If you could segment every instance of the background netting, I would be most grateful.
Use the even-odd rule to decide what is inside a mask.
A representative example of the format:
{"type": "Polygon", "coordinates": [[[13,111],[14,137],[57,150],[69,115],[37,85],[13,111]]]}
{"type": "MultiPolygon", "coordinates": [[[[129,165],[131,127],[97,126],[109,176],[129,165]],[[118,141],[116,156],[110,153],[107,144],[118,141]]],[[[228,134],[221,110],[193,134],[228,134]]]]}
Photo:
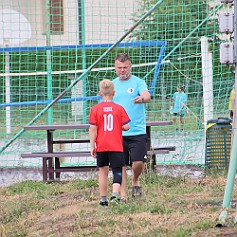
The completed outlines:
{"type": "MultiPolygon", "coordinates": [[[[166,155],[157,155],[157,163],[162,164],[204,164],[205,158],[205,110],[205,101],[209,100],[206,95],[210,92],[214,98],[210,98],[213,111],[206,116],[211,118],[228,117],[228,100],[234,79],[232,66],[223,65],[219,63],[219,45],[224,36],[219,34],[218,15],[226,6],[216,1],[191,0],[193,1],[169,0],[163,2],[143,21],[115,48],[101,59],[99,63],[55,104],[41,116],[37,117],[40,112],[56,97],[85,71],[91,65],[106,52],[109,47],[115,43],[155,5],[157,1],[141,1],[135,0],[127,1],[83,0],[85,1],[73,0],[69,1],[57,0],[38,1],[14,0],[8,2],[1,0],[0,47],[0,99],[1,139],[0,143],[1,148],[34,118],[38,118],[34,124],[57,124],[86,123],[91,107],[97,102],[98,82],[103,79],[112,79],[116,77],[114,69],[114,59],[117,53],[125,52],[130,55],[133,64],[132,73],[146,80],[152,95],[152,101],[147,106],[147,121],[172,120],[173,93],[177,91],[177,85],[184,84],[188,98],[185,120],[184,132],[176,132],[176,126],[152,128],[152,146],[175,145],[177,150],[166,155]],[[211,87],[203,86],[203,77],[204,73],[211,87]],[[209,61],[203,62],[203,56],[206,52],[210,54],[209,61]],[[201,39],[205,39],[207,51],[203,52],[201,39]]],[[[45,132],[32,132],[28,131],[19,135],[0,155],[0,167],[40,166],[42,159],[21,159],[19,154],[46,150],[45,132]]],[[[54,134],[59,138],[88,138],[88,131],[62,131],[54,134]]],[[[83,165],[95,162],[91,157],[80,159],[64,159],[65,164],[74,163],[83,165]]],[[[83,145],[73,145],[58,146],[54,149],[81,149],[83,145]]],[[[225,40],[232,40],[229,35],[225,40]]]]}

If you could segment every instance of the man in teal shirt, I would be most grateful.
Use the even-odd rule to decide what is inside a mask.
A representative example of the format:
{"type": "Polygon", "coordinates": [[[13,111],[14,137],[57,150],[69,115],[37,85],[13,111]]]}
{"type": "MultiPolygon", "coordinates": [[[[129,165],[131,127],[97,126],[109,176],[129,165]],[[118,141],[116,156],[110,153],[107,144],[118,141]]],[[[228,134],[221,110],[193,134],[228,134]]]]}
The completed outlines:
{"type": "MultiPolygon", "coordinates": [[[[184,91],[185,91],[185,87],[183,85],[179,85],[177,88],[177,92],[174,93],[173,98],[174,102],[173,115],[173,121],[175,126],[176,124],[176,117],[179,116],[180,126],[181,124],[181,129],[183,132],[184,126],[184,117],[186,109],[187,97],[187,96],[184,91]]],[[[177,131],[180,129],[176,128],[176,132],[177,131]]]]}
{"type": "MultiPolygon", "coordinates": [[[[133,174],[132,179],[132,196],[141,196],[142,193],[139,179],[144,169],[147,156],[147,149],[146,144],[147,140],[146,129],[146,122],[145,103],[150,102],[150,94],[147,87],[145,81],[131,74],[131,68],[132,66],[130,58],[127,54],[122,53],[117,56],[115,60],[115,65],[116,73],[118,77],[113,80],[115,88],[115,95],[113,101],[123,106],[128,114],[131,120],[130,125],[130,131],[123,131],[123,139],[125,159],[125,164],[132,167],[133,174]]],[[[121,188],[121,199],[126,200],[126,179],[127,181],[126,167],[124,167],[123,172],[123,176],[121,188]]]]}

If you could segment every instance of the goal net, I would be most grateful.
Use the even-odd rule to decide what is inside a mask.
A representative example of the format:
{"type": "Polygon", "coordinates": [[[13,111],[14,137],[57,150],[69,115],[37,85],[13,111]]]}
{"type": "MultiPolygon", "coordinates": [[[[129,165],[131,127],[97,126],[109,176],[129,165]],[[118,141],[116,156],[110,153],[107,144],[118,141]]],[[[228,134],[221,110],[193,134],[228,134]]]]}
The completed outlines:
{"type": "MultiPolygon", "coordinates": [[[[146,105],[147,115],[147,120],[151,121],[160,120],[172,120],[173,95],[177,90],[178,85],[183,84],[188,98],[185,117],[184,130],[181,130],[179,122],[175,126],[161,127],[152,130],[152,146],[163,146],[172,145],[176,146],[176,151],[163,155],[157,155],[157,163],[162,164],[204,164],[205,158],[205,130],[207,119],[229,116],[228,105],[229,94],[232,88],[234,79],[232,65],[220,65],[219,60],[219,45],[224,36],[219,33],[218,26],[218,14],[225,6],[214,1],[183,1],[179,0],[159,1],[132,0],[123,2],[119,1],[85,0],[84,2],[75,0],[71,1],[56,0],[38,1],[15,0],[8,3],[1,1],[0,46],[1,67],[0,94],[1,142],[0,167],[41,166],[40,159],[21,159],[19,154],[46,150],[45,134],[38,132],[21,132],[23,127],[33,120],[35,124],[57,124],[86,123],[91,107],[98,102],[98,82],[104,78],[113,80],[116,76],[114,68],[114,60],[117,53],[124,52],[129,54],[133,64],[132,73],[146,81],[152,96],[152,101],[146,105]],[[69,87],[75,80],[79,80],[66,94],[40,116],[39,115],[64,89],[69,87]],[[100,59],[96,66],[88,70],[98,59],[100,59]],[[88,72],[85,77],[80,78],[84,72],[88,72]],[[116,45],[110,52],[106,50],[116,45]],[[148,13],[147,17],[141,18],[148,13]]],[[[57,138],[83,138],[88,137],[87,131],[65,131],[56,133],[57,138]]],[[[73,163],[84,165],[94,163],[94,160],[89,157],[82,160],[74,158],[73,163]]],[[[82,149],[75,144],[67,147],[59,146],[54,149],[82,149]]],[[[72,163],[72,159],[66,159],[64,163],[72,163]]],[[[232,40],[229,35],[226,40],[232,40]]]]}

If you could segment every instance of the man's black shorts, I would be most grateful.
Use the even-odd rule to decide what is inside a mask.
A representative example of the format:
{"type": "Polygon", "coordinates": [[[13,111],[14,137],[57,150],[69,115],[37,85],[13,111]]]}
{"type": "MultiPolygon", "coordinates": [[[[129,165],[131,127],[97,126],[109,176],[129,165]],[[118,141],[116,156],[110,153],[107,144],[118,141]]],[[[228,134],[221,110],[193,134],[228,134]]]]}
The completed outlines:
{"type": "Polygon", "coordinates": [[[128,165],[133,165],[131,164],[135,161],[139,161],[146,162],[147,160],[147,136],[145,133],[144,135],[128,136],[123,136],[123,143],[125,158],[125,164],[128,165]]]}
{"type": "Polygon", "coordinates": [[[184,117],[184,113],[179,113],[181,114],[175,113],[172,114],[175,116],[184,117]]]}
{"type": "Polygon", "coordinates": [[[110,166],[112,168],[121,167],[125,166],[124,152],[117,152],[109,151],[107,152],[97,152],[97,166],[99,167],[110,166]]]}

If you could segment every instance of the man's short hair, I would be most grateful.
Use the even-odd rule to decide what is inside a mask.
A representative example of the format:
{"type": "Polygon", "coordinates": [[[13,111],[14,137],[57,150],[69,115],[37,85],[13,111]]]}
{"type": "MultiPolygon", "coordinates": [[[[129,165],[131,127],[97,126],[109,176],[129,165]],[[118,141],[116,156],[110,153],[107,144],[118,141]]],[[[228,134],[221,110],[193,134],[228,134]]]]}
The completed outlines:
{"type": "Polygon", "coordinates": [[[185,91],[186,88],[185,87],[183,84],[181,84],[177,87],[183,91],[185,91]]]}
{"type": "Polygon", "coordinates": [[[131,61],[131,60],[128,54],[124,53],[121,53],[117,55],[115,59],[116,62],[117,60],[121,62],[130,61],[131,61]]]}

